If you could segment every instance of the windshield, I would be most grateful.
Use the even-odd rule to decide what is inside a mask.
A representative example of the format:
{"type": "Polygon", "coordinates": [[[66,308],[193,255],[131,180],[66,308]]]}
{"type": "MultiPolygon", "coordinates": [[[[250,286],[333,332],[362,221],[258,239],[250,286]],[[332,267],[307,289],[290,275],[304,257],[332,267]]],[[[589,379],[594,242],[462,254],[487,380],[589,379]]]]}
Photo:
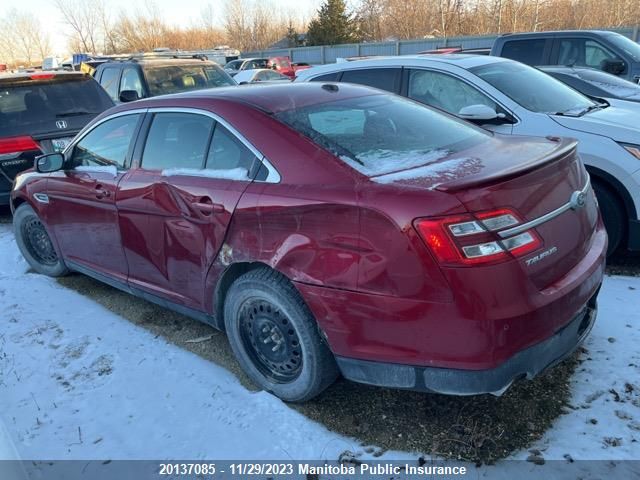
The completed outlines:
{"type": "Polygon", "coordinates": [[[634,83],[613,75],[597,70],[580,70],[578,73],[578,77],[602,89],[616,97],[627,97],[636,95],[640,95],[640,85],[634,83]]]}
{"type": "Polygon", "coordinates": [[[238,71],[243,63],[245,61],[243,60],[235,60],[226,64],[224,67],[225,70],[229,70],[238,71]]]}
{"type": "Polygon", "coordinates": [[[528,110],[539,113],[557,113],[570,114],[588,109],[596,104],[583,95],[548,75],[532,67],[516,62],[504,61],[473,68],[470,71],[509,97],[517,103],[528,110]]]}
{"type": "Polygon", "coordinates": [[[490,134],[483,130],[410,100],[390,95],[373,95],[325,103],[278,113],[277,118],[335,155],[356,170],[370,177],[427,165],[449,155],[487,140],[490,134]]]}
{"type": "Polygon", "coordinates": [[[229,75],[216,65],[208,64],[198,65],[175,65],[153,66],[145,67],[144,72],[148,85],[151,96],[161,95],[208,88],[236,85],[236,83],[229,75]]]}
{"type": "Polygon", "coordinates": [[[77,75],[57,75],[52,78],[33,80],[27,77],[23,78],[8,79],[0,82],[0,137],[14,134],[28,126],[30,132],[49,131],[56,120],[67,120],[72,117],[81,117],[85,115],[94,116],[113,106],[113,103],[101,86],[91,76],[77,75]]]}
{"type": "Polygon", "coordinates": [[[635,62],[640,62],[640,45],[628,38],[622,35],[613,33],[607,36],[607,39],[614,45],[619,48],[632,57],[635,62]]]}

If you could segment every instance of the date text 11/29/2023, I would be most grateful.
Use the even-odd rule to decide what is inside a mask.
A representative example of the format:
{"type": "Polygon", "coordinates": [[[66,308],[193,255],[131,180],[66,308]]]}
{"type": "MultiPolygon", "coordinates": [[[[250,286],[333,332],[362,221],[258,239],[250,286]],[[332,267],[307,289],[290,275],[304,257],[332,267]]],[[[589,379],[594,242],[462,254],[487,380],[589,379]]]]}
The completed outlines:
{"type": "Polygon", "coordinates": [[[320,475],[361,475],[365,476],[390,475],[424,475],[463,476],[467,474],[467,467],[457,465],[447,465],[443,462],[430,463],[422,465],[413,465],[405,463],[391,463],[375,462],[355,464],[349,463],[330,464],[319,462],[258,463],[250,462],[215,462],[199,462],[195,463],[160,463],[159,475],[166,476],[188,476],[192,475],[201,477],[221,475],[228,476],[241,476],[260,475],[275,476],[320,475]]]}

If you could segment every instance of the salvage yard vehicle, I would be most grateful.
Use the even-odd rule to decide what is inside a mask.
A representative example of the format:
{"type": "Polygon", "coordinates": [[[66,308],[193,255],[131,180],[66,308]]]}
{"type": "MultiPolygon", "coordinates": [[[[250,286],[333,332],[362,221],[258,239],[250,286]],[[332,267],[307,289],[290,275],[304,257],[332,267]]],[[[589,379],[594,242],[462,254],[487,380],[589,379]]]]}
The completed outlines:
{"type": "Polygon", "coordinates": [[[564,31],[554,31],[504,34],[495,40],[491,49],[491,55],[503,57],[515,60],[534,66],[549,65],[572,66],[582,66],[595,68],[634,82],[640,81],[640,45],[629,38],[615,32],[599,30],[566,30],[564,31]]]}
{"type": "Polygon", "coordinates": [[[108,96],[92,77],[81,73],[40,71],[31,73],[0,74],[0,205],[8,205],[12,181],[18,173],[33,166],[35,155],[62,150],[81,129],[97,115],[114,105],[108,96]]]}
{"type": "Polygon", "coordinates": [[[258,83],[287,83],[291,82],[291,78],[276,71],[269,69],[253,69],[251,70],[243,70],[235,75],[234,79],[239,85],[258,83]]]}
{"type": "Polygon", "coordinates": [[[268,58],[241,58],[227,63],[224,67],[224,69],[229,75],[233,77],[240,72],[245,70],[262,69],[266,68],[269,60],[268,58]]]}
{"type": "Polygon", "coordinates": [[[544,72],[578,91],[587,96],[597,99],[604,99],[608,100],[613,99],[628,102],[633,102],[638,103],[637,107],[640,107],[640,85],[610,74],[591,68],[586,67],[544,66],[540,66],[539,69],[544,72]]]}
{"type": "Polygon", "coordinates": [[[98,64],[94,76],[115,102],[129,102],[144,98],[162,95],[202,89],[236,85],[235,81],[217,64],[208,60],[203,56],[195,56],[179,57],[174,54],[165,55],[161,53],[147,54],[109,61],[98,64]]]}
{"type": "Polygon", "coordinates": [[[305,401],[321,393],[341,372],[346,379],[375,385],[456,395],[501,394],[517,379],[533,377],[564,359],[580,344],[595,323],[597,295],[602,281],[607,239],[587,173],[571,139],[500,136],[413,101],[371,88],[346,84],[305,83],[204,90],[121,105],[98,117],[61,153],[40,156],[35,171],[17,177],[11,203],[17,244],[34,271],[55,277],[76,271],[225,330],[240,365],[259,386],[287,401],[305,401]]]}
{"type": "Polygon", "coordinates": [[[498,57],[457,54],[389,57],[319,66],[310,71],[300,73],[295,82],[314,81],[322,82],[335,81],[361,84],[386,90],[443,110],[494,131],[506,134],[567,137],[579,140],[579,153],[591,176],[609,236],[609,256],[621,246],[636,251],[640,250],[640,129],[637,125],[638,108],[627,108],[618,104],[609,106],[592,100],[536,69],[514,61],[498,57]]]}

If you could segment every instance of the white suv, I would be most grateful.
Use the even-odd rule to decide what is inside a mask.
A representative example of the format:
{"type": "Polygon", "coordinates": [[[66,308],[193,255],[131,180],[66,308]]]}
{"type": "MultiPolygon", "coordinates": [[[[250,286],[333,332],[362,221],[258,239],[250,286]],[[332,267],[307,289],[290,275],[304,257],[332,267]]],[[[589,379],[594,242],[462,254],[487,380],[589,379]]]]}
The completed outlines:
{"type": "Polygon", "coordinates": [[[640,129],[637,125],[637,112],[621,106],[607,106],[593,101],[541,71],[514,61],[497,57],[456,54],[452,55],[428,55],[385,57],[319,66],[299,73],[296,81],[350,82],[378,88],[402,95],[461,117],[499,133],[520,135],[573,137],[579,140],[579,152],[591,176],[609,236],[609,254],[623,245],[632,250],[640,250],[640,129]]]}

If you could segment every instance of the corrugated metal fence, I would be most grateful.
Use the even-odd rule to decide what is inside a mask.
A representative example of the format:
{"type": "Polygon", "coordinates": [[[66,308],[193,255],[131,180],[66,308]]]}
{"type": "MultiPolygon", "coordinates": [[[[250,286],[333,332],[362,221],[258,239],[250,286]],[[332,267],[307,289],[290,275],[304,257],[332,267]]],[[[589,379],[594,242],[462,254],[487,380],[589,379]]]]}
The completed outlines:
{"type": "MultiPolygon", "coordinates": [[[[491,47],[497,35],[487,36],[467,36],[444,38],[409,40],[390,42],[368,43],[305,47],[244,52],[240,55],[245,58],[258,57],[289,56],[293,62],[303,62],[314,64],[334,63],[337,58],[372,55],[406,55],[448,46],[467,48],[482,48],[491,47]]],[[[624,35],[636,41],[638,40],[638,28],[628,27],[630,28],[606,29],[624,35]]]]}

